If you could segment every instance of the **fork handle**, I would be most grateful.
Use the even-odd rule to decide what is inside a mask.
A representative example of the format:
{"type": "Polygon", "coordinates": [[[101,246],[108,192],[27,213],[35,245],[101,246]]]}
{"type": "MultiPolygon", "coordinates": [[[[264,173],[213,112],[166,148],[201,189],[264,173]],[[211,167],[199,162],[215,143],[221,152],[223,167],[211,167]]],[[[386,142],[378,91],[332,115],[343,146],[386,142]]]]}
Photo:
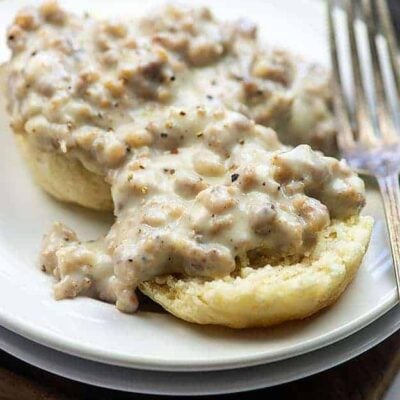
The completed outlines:
{"type": "Polygon", "coordinates": [[[398,174],[392,174],[387,176],[377,177],[383,202],[386,219],[386,223],[389,235],[396,280],[399,299],[400,299],[400,195],[399,178],[398,174]]]}

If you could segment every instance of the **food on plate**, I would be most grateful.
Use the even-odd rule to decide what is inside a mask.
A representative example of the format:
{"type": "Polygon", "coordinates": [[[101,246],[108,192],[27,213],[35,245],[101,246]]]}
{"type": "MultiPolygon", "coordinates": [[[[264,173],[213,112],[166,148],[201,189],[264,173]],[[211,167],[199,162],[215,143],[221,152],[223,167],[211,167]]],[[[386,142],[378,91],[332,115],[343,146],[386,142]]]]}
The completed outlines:
{"type": "Polygon", "coordinates": [[[39,184],[56,198],[96,209],[113,209],[116,219],[107,236],[88,242],[81,241],[75,232],[58,221],[45,236],[40,257],[42,269],[56,277],[54,292],[57,299],[86,295],[114,303],[123,312],[135,312],[139,304],[135,292],[138,288],[173,314],[188,321],[237,327],[266,326],[292,319],[303,318],[334,302],[353,277],[367,248],[373,220],[359,215],[365,201],[363,181],[343,162],[323,155],[318,149],[334,152],[334,131],[326,75],[319,69],[282,50],[263,49],[257,40],[255,27],[248,22],[223,23],[215,19],[208,9],[167,6],[132,23],[75,16],[65,11],[54,1],[47,1],[38,7],[20,10],[7,33],[12,56],[6,68],[11,124],[20,146],[39,184]]]}
{"type": "Polygon", "coordinates": [[[165,278],[143,282],[140,286],[141,291],[178,317],[188,321],[203,324],[216,324],[239,328],[254,326],[267,326],[290,320],[305,318],[330,305],[340,296],[356,273],[366,250],[372,227],[371,217],[359,217],[341,221],[335,221],[319,233],[316,245],[309,255],[295,262],[289,257],[272,261],[268,258],[262,264],[259,260],[256,265],[263,265],[255,269],[251,262],[240,267],[232,274],[219,280],[195,279],[186,277],[182,278],[171,275],[165,278]]]}
{"type": "Polygon", "coordinates": [[[211,107],[224,106],[254,119],[259,123],[277,130],[281,140],[292,145],[305,143],[329,153],[335,152],[334,127],[331,110],[331,100],[326,72],[317,65],[310,64],[280,49],[264,49],[258,41],[256,28],[252,23],[243,20],[227,23],[216,20],[208,9],[167,6],[136,21],[100,21],[67,13],[54,2],[45,2],[40,7],[21,10],[8,30],[7,41],[13,55],[9,64],[8,89],[12,129],[21,134],[18,139],[40,185],[54,197],[97,209],[113,209],[108,187],[102,178],[108,168],[118,164],[124,156],[125,146],[135,146],[141,138],[129,131],[129,123],[135,119],[135,113],[146,107],[201,105],[211,107]],[[75,182],[75,174],[90,181],[101,194],[98,198],[86,195],[81,191],[65,190],[64,182],[75,182]]]}

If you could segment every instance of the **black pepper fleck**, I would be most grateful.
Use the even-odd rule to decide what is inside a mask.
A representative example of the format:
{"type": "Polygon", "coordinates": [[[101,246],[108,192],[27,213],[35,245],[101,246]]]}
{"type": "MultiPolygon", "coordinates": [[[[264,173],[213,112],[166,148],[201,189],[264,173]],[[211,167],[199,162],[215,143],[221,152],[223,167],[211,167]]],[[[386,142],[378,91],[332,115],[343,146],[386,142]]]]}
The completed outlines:
{"type": "Polygon", "coordinates": [[[176,77],[175,76],[171,76],[170,79],[170,81],[175,81],[176,79],[176,77]]]}
{"type": "Polygon", "coordinates": [[[212,100],[213,98],[214,97],[210,95],[206,95],[206,97],[208,100],[212,100]]]}
{"type": "Polygon", "coordinates": [[[180,111],[180,115],[183,116],[187,115],[186,114],[186,112],[182,111],[180,111]]]}
{"type": "Polygon", "coordinates": [[[129,263],[133,262],[133,259],[129,258],[131,259],[128,259],[128,262],[131,262],[129,263]]]}
{"type": "Polygon", "coordinates": [[[163,138],[167,138],[168,136],[168,134],[164,132],[159,135],[163,138]]]}
{"type": "Polygon", "coordinates": [[[13,39],[14,41],[15,37],[14,35],[9,35],[8,38],[8,40],[12,41],[13,39]]]}
{"type": "Polygon", "coordinates": [[[231,175],[231,182],[235,182],[239,177],[239,174],[235,173],[231,175]]]}

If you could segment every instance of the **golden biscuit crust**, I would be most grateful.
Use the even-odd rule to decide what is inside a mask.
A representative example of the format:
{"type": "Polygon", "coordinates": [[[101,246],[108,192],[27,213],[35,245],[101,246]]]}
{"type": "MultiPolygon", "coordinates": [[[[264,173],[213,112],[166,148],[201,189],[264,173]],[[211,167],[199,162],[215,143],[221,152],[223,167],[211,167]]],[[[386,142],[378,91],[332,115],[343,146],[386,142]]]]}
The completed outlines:
{"type": "Polygon", "coordinates": [[[65,202],[74,203],[91,209],[113,211],[113,204],[111,196],[110,187],[105,181],[103,177],[92,172],[85,168],[79,160],[54,152],[47,152],[40,149],[29,141],[28,135],[18,134],[15,136],[17,144],[33,175],[36,182],[48,193],[57,199],[65,202]]]}
{"type": "Polygon", "coordinates": [[[179,278],[169,275],[163,283],[159,279],[140,284],[141,291],[161,305],[169,312],[181,319],[200,324],[213,324],[229,326],[233,328],[264,327],[295,319],[302,319],[334,303],[353,278],[362,260],[369,242],[372,229],[373,221],[371,217],[353,217],[345,221],[335,221],[321,233],[317,245],[309,257],[304,258],[301,262],[291,265],[268,265],[255,269],[249,267],[241,268],[235,277],[231,276],[216,280],[207,280],[196,278],[179,278]]]}

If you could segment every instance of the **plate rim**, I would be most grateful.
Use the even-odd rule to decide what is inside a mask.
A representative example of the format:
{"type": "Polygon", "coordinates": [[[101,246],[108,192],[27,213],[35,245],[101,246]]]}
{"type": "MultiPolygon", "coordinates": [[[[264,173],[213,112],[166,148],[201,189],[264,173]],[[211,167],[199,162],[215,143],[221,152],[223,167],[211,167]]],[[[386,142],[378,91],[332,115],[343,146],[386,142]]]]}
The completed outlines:
{"type": "Polygon", "coordinates": [[[66,354],[101,363],[122,367],[152,371],[194,372],[199,371],[217,371],[249,367],[276,362],[313,352],[342,340],[363,329],[391,310],[397,303],[396,289],[393,289],[386,302],[376,307],[375,313],[370,312],[355,319],[346,325],[347,329],[342,327],[331,331],[317,339],[311,339],[316,343],[310,346],[306,340],[297,350],[291,350],[295,345],[283,348],[271,355],[261,353],[248,357],[243,356],[235,360],[230,357],[221,358],[211,364],[207,361],[191,360],[177,360],[173,361],[161,358],[149,357],[143,358],[137,355],[126,354],[122,355],[113,353],[103,349],[94,351],[90,346],[73,340],[61,340],[59,336],[52,335],[48,330],[29,324],[24,323],[19,319],[7,317],[0,312],[0,325],[27,339],[66,354]],[[336,334],[338,329],[342,332],[338,335],[336,334]]]}
{"type": "MultiPolygon", "coordinates": [[[[244,385],[231,387],[227,391],[217,384],[215,389],[210,389],[208,385],[193,385],[190,392],[186,390],[178,383],[175,388],[163,389],[154,389],[150,386],[145,386],[146,389],[135,387],[135,379],[129,379],[130,388],[120,383],[105,382],[98,378],[103,374],[91,372],[91,366],[109,369],[112,366],[85,360],[81,362],[72,361],[74,366],[65,372],[66,358],[75,358],[61,353],[39,344],[41,350],[47,354],[41,358],[45,365],[36,359],[32,361],[32,351],[28,357],[22,349],[21,342],[27,346],[38,345],[10,332],[0,331],[0,348],[15,357],[29,364],[46,371],[75,381],[100,387],[132,393],[131,392],[154,395],[173,395],[177,396],[198,395],[213,395],[233,393],[238,393],[270,387],[301,379],[321,372],[350,360],[369,350],[383,341],[400,329],[400,307],[398,306],[384,316],[352,336],[322,349],[300,356],[278,362],[273,365],[269,364],[256,367],[250,367],[248,373],[242,373],[246,370],[220,371],[224,382],[231,381],[226,377],[238,373],[243,379],[244,385]],[[279,366],[279,372],[286,374],[265,385],[266,370],[279,366]],[[4,341],[5,332],[11,339],[17,340],[17,344],[11,345],[9,340],[4,347],[4,341]],[[50,362],[60,357],[64,360],[56,369],[50,362]],[[262,378],[252,384],[247,378],[250,374],[253,378],[258,373],[262,378]],[[296,372],[295,376],[288,371],[293,363],[292,367],[296,372]],[[307,365],[299,373],[299,367],[302,363],[307,365]],[[84,369],[85,374],[79,375],[78,369],[84,369]],[[381,329],[384,323],[385,329],[381,329]],[[328,356],[330,361],[326,362],[328,356]],[[341,357],[342,352],[345,356],[341,357]],[[92,374],[91,379],[88,375],[92,374]]],[[[143,374],[167,374],[171,377],[174,373],[168,372],[137,371],[128,368],[127,374],[139,373],[143,378],[143,374]]],[[[167,383],[171,385],[180,379],[168,379],[167,383]]],[[[195,382],[200,378],[196,373],[195,382]]],[[[184,376],[191,376],[190,372],[184,376]]],[[[121,377],[125,374],[117,374],[121,377]]],[[[158,379],[152,379],[153,383],[158,379]]]]}
{"type": "MultiPolygon", "coordinates": [[[[275,350],[273,354],[269,351],[260,352],[251,356],[231,357],[221,357],[211,363],[205,360],[199,361],[195,359],[174,360],[149,356],[143,357],[136,354],[117,354],[106,349],[94,349],[90,345],[81,343],[77,340],[72,340],[68,338],[57,336],[48,329],[35,325],[33,321],[28,323],[12,314],[4,307],[0,307],[0,324],[13,331],[33,341],[69,354],[76,355],[91,360],[104,362],[113,365],[120,365],[132,368],[161,371],[205,371],[231,369],[273,362],[297,356],[329,345],[345,338],[368,325],[390,310],[396,303],[396,290],[394,289],[385,296],[385,300],[366,312],[339,328],[334,329],[317,338],[313,338],[291,346],[275,350]]],[[[311,5],[312,0],[305,1],[311,5]]]]}

